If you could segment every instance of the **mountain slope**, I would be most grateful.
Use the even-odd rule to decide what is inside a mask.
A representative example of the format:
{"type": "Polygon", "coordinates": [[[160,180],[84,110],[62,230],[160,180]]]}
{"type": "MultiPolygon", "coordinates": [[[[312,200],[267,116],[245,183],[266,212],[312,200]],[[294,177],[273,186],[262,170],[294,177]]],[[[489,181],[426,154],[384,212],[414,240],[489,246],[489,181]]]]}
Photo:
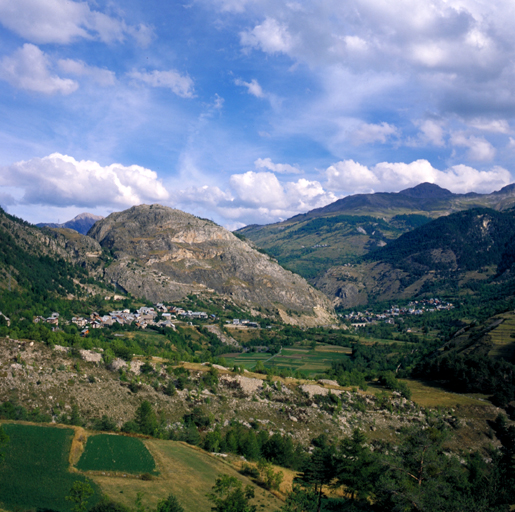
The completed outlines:
{"type": "Polygon", "coordinates": [[[114,213],[95,224],[88,234],[111,252],[115,261],[105,269],[105,278],[137,296],[142,296],[153,301],[174,301],[193,293],[205,295],[215,292],[245,307],[280,311],[285,320],[288,312],[306,316],[304,322],[326,323],[331,320],[330,312],[331,306],[326,297],[306,283],[301,277],[283,269],[275,260],[261,253],[223,228],[211,222],[180,211],[158,205],[140,205],[119,213],[114,213]]]}
{"type": "Polygon", "coordinates": [[[397,193],[360,194],[346,197],[326,206],[292,218],[282,222],[264,226],[253,225],[242,228],[237,232],[253,241],[258,247],[265,249],[286,267],[313,281],[333,266],[356,262],[357,258],[389,243],[400,235],[436,218],[460,211],[478,207],[487,207],[496,210],[504,210],[515,205],[515,187],[511,185],[491,194],[455,194],[434,184],[424,183],[397,193]]]}
{"type": "Polygon", "coordinates": [[[425,290],[434,290],[435,285],[441,290],[451,285],[456,288],[462,281],[471,279],[482,280],[503,274],[507,279],[514,261],[515,209],[502,212],[484,208],[477,208],[442,217],[403,235],[386,246],[369,253],[358,264],[332,267],[316,281],[316,285],[333,299],[334,303],[343,307],[351,307],[374,300],[384,300],[412,297],[425,290]]]}

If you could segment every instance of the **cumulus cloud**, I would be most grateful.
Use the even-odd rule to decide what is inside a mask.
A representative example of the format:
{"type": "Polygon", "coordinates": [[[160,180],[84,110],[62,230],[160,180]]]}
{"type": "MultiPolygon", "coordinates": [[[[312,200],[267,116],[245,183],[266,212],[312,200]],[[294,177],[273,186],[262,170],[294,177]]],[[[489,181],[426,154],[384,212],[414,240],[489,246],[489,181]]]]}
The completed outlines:
{"type": "Polygon", "coordinates": [[[240,41],[243,46],[249,47],[258,48],[267,53],[273,54],[276,53],[289,53],[293,46],[293,39],[288,30],[288,27],[284,24],[280,23],[275,19],[267,17],[262,23],[257,25],[251,30],[245,31],[240,33],[240,41]]]}
{"type": "Polygon", "coordinates": [[[481,171],[465,165],[456,165],[442,171],[435,168],[426,160],[421,159],[410,163],[397,163],[381,162],[370,168],[350,160],[343,161],[333,164],[324,172],[327,180],[324,184],[327,189],[340,194],[346,194],[360,192],[389,191],[398,191],[424,182],[435,183],[456,193],[479,192],[489,192],[503,187],[511,182],[512,178],[510,172],[502,167],[496,166],[487,171],[481,171]]]}
{"type": "Polygon", "coordinates": [[[115,73],[109,70],[87,65],[87,64],[80,60],[66,59],[60,59],[57,64],[64,73],[80,76],[90,77],[94,82],[102,86],[110,86],[114,85],[116,80],[115,73]]]}
{"type": "Polygon", "coordinates": [[[235,85],[240,86],[247,87],[248,93],[258,98],[265,98],[265,94],[262,88],[256,79],[252,79],[251,82],[246,82],[240,79],[235,79],[235,85]]]}
{"type": "Polygon", "coordinates": [[[36,204],[62,207],[73,206],[93,208],[101,206],[117,208],[130,206],[147,202],[164,201],[169,198],[169,194],[160,181],[155,172],[137,165],[125,166],[118,164],[103,166],[93,161],[78,161],[69,156],[55,153],[43,158],[34,158],[30,160],[18,162],[6,167],[0,167],[0,187],[14,187],[22,191],[23,195],[20,204],[36,204]]]}
{"type": "Polygon", "coordinates": [[[467,154],[469,159],[477,161],[490,161],[495,157],[496,151],[495,149],[484,137],[468,136],[461,132],[456,132],[451,135],[451,142],[454,146],[465,147],[469,148],[467,154]]]}
{"type": "Polygon", "coordinates": [[[115,41],[122,41],[128,36],[132,37],[143,46],[147,45],[153,37],[152,29],[145,25],[134,26],[128,25],[124,21],[90,9],[88,3],[66,0],[0,0],[0,23],[17,34],[29,41],[42,44],[47,43],[67,44],[80,38],[87,39],[97,39],[107,43],[115,41]]]}
{"type": "Polygon", "coordinates": [[[364,123],[352,132],[351,137],[355,144],[369,144],[377,142],[384,143],[392,136],[398,135],[398,131],[396,127],[385,122],[378,124],[368,124],[364,123]]]}
{"type": "Polygon", "coordinates": [[[155,70],[151,72],[134,70],[127,75],[130,77],[153,87],[169,88],[173,92],[179,96],[185,98],[191,98],[195,97],[193,80],[187,75],[182,75],[177,71],[173,70],[165,71],[161,71],[155,70]]]}
{"type": "Polygon", "coordinates": [[[289,164],[274,164],[270,158],[263,159],[259,158],[254,162],[256,169],[267,169],[275,173],[284,174],[300,174],[302,171],[297,167],[293,166],[289,164]]]}
{"type": "Polygon", "coordinates": [[[61,78],[50,71],[50,61],[46,54],[33,44],[26,43],[11,55],[3,58],[0,62],[0,78],[10,83],[13,87],[46,94],[55,94],[53,93],[69,94],[78,89],[78,83],[70,79],[61,78]]]}
{"type": "Polygon", "coordinates": [[[297,181],[280,182],[275,174],[268,172],[256,172],[250,171],[245,173],[232,175],[226,190],[213,186],[191,187],[174,193],[173,199],[176,204],[186,209],[191,209],[193,204],[194,209],[202,211],[204,215],[215,215],[222,218],[226,226],[240,227],[246,224],[274,222],[288,218],[302,212],[327,205],[338,198],[332,193],[325,190],[321,183],[301,178],[297,181]]]}

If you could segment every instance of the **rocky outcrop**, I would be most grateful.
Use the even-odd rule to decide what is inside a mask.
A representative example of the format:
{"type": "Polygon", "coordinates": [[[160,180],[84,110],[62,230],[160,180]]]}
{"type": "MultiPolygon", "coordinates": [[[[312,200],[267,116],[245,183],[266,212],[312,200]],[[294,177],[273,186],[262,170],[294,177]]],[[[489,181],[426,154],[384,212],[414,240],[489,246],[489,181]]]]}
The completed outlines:
{"type": "Polygon", "coordinates": [[[279,311],[283,317],[294,323],[309,324],[332,323],[331,304],[327,298],[308,284],[303,278],[284,269],[271,257],[261,253],[225,229],[208,220],[202,219],[178,210],[158,205],[139,205],[125,211],[113,214],[95,224],[88,234],[113,255],[114,261],[105,268],[105,278],[136,296],[142,296],[153,301],[176,301],[191,293],[206,295],[217,293],[244,307],[279,311]]]}

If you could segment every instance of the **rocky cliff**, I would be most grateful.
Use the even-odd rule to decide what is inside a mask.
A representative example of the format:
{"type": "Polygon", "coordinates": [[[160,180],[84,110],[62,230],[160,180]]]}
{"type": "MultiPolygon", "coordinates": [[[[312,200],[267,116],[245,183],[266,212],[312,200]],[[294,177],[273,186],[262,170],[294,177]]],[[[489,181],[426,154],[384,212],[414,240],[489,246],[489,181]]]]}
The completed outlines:
{"type": "Polygon", "coordinates": [[[95,224],[88,234],[112,253],[114,261],[105,268],[105,277],[136,296],[142,296],[153,301],[176,301],[191,293],[204,295],[214,293],[227,297],[239,305],[249,308],[279,311],[284,320],[296,323],[312,324],[331,323],[331,303],[323,294],[310,286],[303,278],[284,269],[272,258],[255,250],[252,246],[213,222],[170,208],[159,205],[140,205],[118,213],[114,213],[95,224]]]}

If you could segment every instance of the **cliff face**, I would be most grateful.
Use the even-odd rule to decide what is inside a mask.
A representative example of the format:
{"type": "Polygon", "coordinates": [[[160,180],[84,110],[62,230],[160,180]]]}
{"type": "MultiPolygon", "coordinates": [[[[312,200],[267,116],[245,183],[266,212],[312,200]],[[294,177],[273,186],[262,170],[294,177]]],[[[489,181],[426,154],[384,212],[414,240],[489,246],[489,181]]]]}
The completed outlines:
{"type": "Polygon", "coordinates": [[[235,303],[248,307],[261,307],[282,312],[283,318],[308,315],[303,323],[331,323],[331,306],[329,300],[320,292],[311,287],[303,278],[284,269],[268,256],[261,253],[225,229],[211,222],[177,210],[158,205],[140,205],[125,211],[113,214],[95,224],[88,234],[113,254],[114,260],[105,270],[105,277],[136,296],[143,296],[153,301],[175,301],[191,293],[209,294],[214,292],[232,299],[235,303]],[[311,317],[313,321],[309,322],[307,317],[311,317]]]}

